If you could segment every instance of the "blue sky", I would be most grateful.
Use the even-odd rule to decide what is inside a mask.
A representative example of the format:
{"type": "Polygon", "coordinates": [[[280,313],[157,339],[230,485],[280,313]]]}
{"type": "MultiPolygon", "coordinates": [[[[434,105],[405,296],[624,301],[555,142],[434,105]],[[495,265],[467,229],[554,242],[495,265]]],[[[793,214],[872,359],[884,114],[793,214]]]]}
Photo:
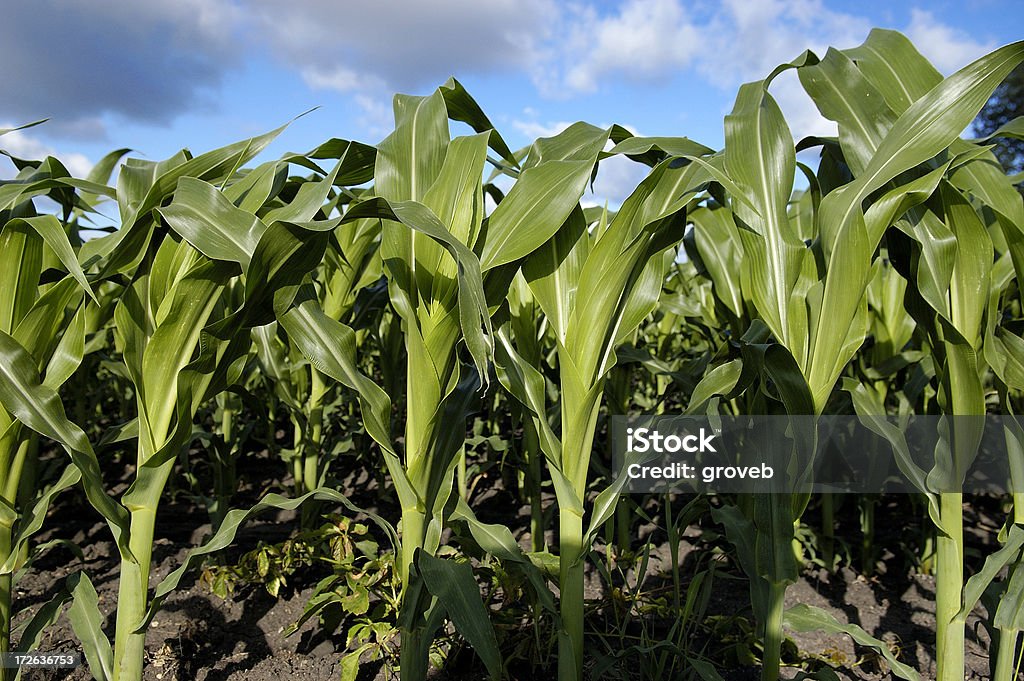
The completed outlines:
{"type": "MultiPolygon", "coordinates": [[[[632,0],[563,3],[552,0],[438,0],[353,3],[324,0],[7,0],[0,32],[0,129],[48,117],[46,124],[0,138],[0,148],[30,158],[52,152],[80,174],[110,149],[128,147],[143,157],[161,159],[186,146],[196,153],[272,129],[314,106],[321,108],[293,123],[267,153],[308,150],[330,136],[376,143],[387,133],[393,92],[426,93],[454,74],[477,99],[513,148],[580,119],[603,126],[617,122],[643,135],[684,135],[716,148],[722,143],[722,120],[740,83],[764,77],[773,67],[809,48],[823,55],[826,46],[852,47],[875,26],[902,30],[939,69],[947,74],[998,46],[1024,37],[1024,3],[1010,0],[938,1],[902,4],[821,0],[749,1],[632,0]]],[[[772,88],[797,136],[830,131],[793,78],[782,77],[772,88]]],[[[611,165],[597,188],[610,198],[636,169],[611,165]]],[[[14,173],[9,160],[0,156],[0,178],[14,173]]]]}

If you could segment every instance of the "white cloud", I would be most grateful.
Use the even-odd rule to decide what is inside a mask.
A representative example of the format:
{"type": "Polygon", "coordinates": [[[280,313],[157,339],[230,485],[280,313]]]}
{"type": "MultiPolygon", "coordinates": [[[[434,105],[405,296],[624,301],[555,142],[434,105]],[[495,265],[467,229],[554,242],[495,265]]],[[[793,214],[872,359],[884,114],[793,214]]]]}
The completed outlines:
{"type": "MultiPolygon", "coordinates": [[[[623,0],[616,2],[537,0],[432,0],[425,2],[382,0],[357,6],[332,0],[248,0],[154,0],[142,3],[125,0],[7,0],[5,22],[0,22],[0,88],[8,96],[0,106],[0,116],[23,122],[51,115],[47,133],[97,140],[112,121],[127,120],[166,124],[184,112],[222,106],[215,95],[231,69],[260,52],[292,69],[310,88],[349,94],[357,123],[374,133],[387,131],[391,124],[391,95],[396,91],[426,91],[450,76],[503,76],[532,80],[541,95],[557,99],[598,92],[616,83],[669,88],[677,77],[698,75],[721,95],[732,94],[740,83],[765,77],[772,68],[811,47],[820,56],[828,46],[847,47],[862,43],[873,22],[853,9],[840,11],[826,0],[723,0],[717,4],[679,0],[623,0]],[[39,51],[39,35],[61,36],[39,51]]],[[[923,9],[913,9],[904,32],[946,74],[994,47],[923,9]]],[[[832,124],[822,121],[796,81],[787,74],[771,87],[797,136],[835,132],[832,124]]],[[[565,112],[547,118],[534,112],[511,124],[530,139],[559,132],[565,112]]]]}
{"type": "Polygon", "coordinates": [[[209,95],[240,56],[236,32],[243,12],[230,0],[153,0],[145,2],[130,0],[5,0],[0,33],[0,91],[4,91],[3,115],[22,121],[51,117],[50,132],[94,138],[101,116],[115,114],[134,120],[165,124],[182,113],[213,102],[209,95]]]}
{"type": "Polygon", "coordinates": [[[273,0],[255,0],[250,5],[249,22],[278,55],[297,68],[311,84],[347,92],[375,86],[404,91],[437,85],[454,73],[487,73],[526,70],[557,11],[554,0],[499,0],[483,3],[472,0],[437,0],[428,3],[386,0],[354,6],[334,0],[303,0],[286,4],[273,0]]]}
{"type": "Polygon", "coordinates": [[[706,52],[700,63],[701,70],[709,80],[726,84],[763,78],[777,65],[792,60],[808,48],[822,56],[827,46],[850,47],[863,41],[871,27],[867,19],[828,9],[821,0],[805,0],[750,2],[739,0],[725,0],[722,13],[716,14],[707,28],[714,48],[706,52]]]}
{"type": "MultiPolygon", "coordinates": [[[[600,161],[598,174],[591,188],[589,184],[581,200],[583,207],[603,206],[607,203],[613,209],[618,209],[630,192],[634,190],[651,169],[645,165],[631,160],[621,155],[616,155],[600,161]]],[[[545,122],[537,120],[537,111],[528,107],[522,112],[527,119],[513,120],[510,125],[520,132],[531,142],[538,138],[555,136],[569,127],[573,123],[565,121],[545,122]]],[[[626,124],[622,126],[635,136],[640,134],[634,126],[626,124]]],[[[604,150],[610,150],[614,145],[614,141],[608,140],[604,150]]],[[[597,127],[604,128],[611,127],[606,123],[596,123],[597,127]]],[[[502,178],[502,182],[507,182],[508,178],[502,178]]]]}
{"type": "Polygon", "coordinates": [[[770,91],[783,113],[794,139],[798,140],[808,136],[836,136],[838,132],[836,123],[823,117],[803,88],[795,72],[791,70],[779,75],[771,84],[770,91]]]}
{"type": "Polygon", "coordinates": [[[600,162],[598,175],[594,183],[592,193],[588,190],[584,195],[581,202],[585,206],[603,206],[607,203],[611,209],[617,210],[622,203],[647,175],[650,171],[649,167],[641,163],[635,162],[623,156],[617,155],[608,158],[600,162]]]}
{"type": "MultiPolygon", "coordinates": [[[[828,47],[847,48],[862,43],[871,27],[867,19],[853,15],[828,9],[821,0],[805,0],[750,2],[739,0],[726,0],[721,11],[712,18],[706,30],[711,37],[711,46],[698,63],[698,68],[707,80],[718,85],[724,91],[733,91],[739,84],[764,78],[778,65],[795,59],[808,48],[822,57],[828,47]]],[[[771,85],[771,92],[785,115],[795,139],[811,135],[836,135],[836,124],[822,117],[793,72],[787,71],[777,77],[771,85]]]]}
{"type": "Polygon", "coordinates": [[[543,137],[553,137],[571,126],[573,122],[567,121],[562,121],[542,123],[536,120],[516,120],[512,122],[512,126],[531,141],[543,137]]]}
{"type": "MultiPolygon", "coordinates": [[[[52,147],[46,144],[22,130],[15,130],[0,136],[0,148],[16,157],[28,160],[40,160],[47,156],[53,156],[59,159],[73,176],[81,178],[86,176],[94,164],[86,157],[79,153],[59,153],[52,147]]],[[[0,176],[6,179],[15,176],[17,170],[6,157],[2,157],[8,161],[0,166],[0,176]]],[[[14,127],[5,123],[0,123],[0,129],[14,127]]]]}
{"type": "MultiPolygon", "coordinates": [[[[569,5],[561,15],[554,41],[539,49],[532,76],[541,92],[554,98],[598,91],[613,81],[632,83],[663,83],[689,68],[722,92],[734,92],[739,84],[766,77],[776,66],[796,58],[807,48],[822,57],[829,46],[842,49],[862,44],[874,22],[853,12],[833,9],[823,0],[727,0],[703,14],[691,8],[702,6],[677,0],[630,0],[604,14],[591,5],[569,5]]],[[[996,47],[993,43],[978,42],[962,30],[943,23],[928,11],[914,9],[904,32],[941,72],[949,73],[996,47]]],[[[787,72],[773,82],[771,90],[786,115],[795,137],[836,134],[835,124],[822,118],[796,78],[787,72]]],[[[534,122],[516,126],[521,130],[540,131],[534,122]]]]}
{"type": "Polygon", "coordinates": [[[375,90],[374,94],[357,93],[353,98],[361,113],[357,118],[360,125],[371,134],[382,137],[390,133],[393,129],[394,121],[393,110],[390,104],[390,99],[386,96],[379,94],[375,90]]]}
{"type": "MultiPolygon", "coordinates": [[[[791,60],[809,47],[822,55],[828,46],[851,47],[863,41],[871,27],[867,19],[828,9],[821,0],[766,0],[762,1],[728,0],[707,14],[696,13],[680,0],[630,0],[608,15],[601,15],[592,7],[573,6],[562,15],[562,27],[554,35],[567,36],[556,48],[551,48],[540,58],[533,78],[541,91],[550,97],[595,92],[610,81],[650,83],[664,82],[687,70],[695,71],[722,92],[732,92],[740,83],[763,78],[778,64],[791,60]]],[[[821,117],[796,80],[784,75],[771,87],[793,128],[794,136],[835,134],[835,125],[821,117]]],[[[537,131],[535,124],[517,125],[520,130],[537,131]]]]}
{"type": "Polygon", "coordinates": [[[311,67],[302,71],[303,78],[312,89],[330,89],[342,92],[346,92],[354,90],[381,89],[386,85],[383,80],[371,74],[362,74],[342,66],[334,66],[332,67],[311,67]]]}
{"type": "Polygon", "coordinates": [[[998,47],[994,42],[978,42],[962,30],[940,23],[929,11],[914,9],[911,14],[911,22],[906,31],[907,36],[924,56],[930,60],[940,72],[948,75],[998,47]]]}
{"type": "Polygon", "coordinates": [[[656,82],[667,78],[680,69],[687,67],[702,47],[701,33],[691,22],[690,16],[677,0],[628,0],[617,13],[604,17],[599,17],[593,8],[578,8],[572,13],[575,20],[564,47],[575,57],[566,68],[560,84],[575,92],[593,92],[606,78],[623,76],[639,80],[656,82]]]}

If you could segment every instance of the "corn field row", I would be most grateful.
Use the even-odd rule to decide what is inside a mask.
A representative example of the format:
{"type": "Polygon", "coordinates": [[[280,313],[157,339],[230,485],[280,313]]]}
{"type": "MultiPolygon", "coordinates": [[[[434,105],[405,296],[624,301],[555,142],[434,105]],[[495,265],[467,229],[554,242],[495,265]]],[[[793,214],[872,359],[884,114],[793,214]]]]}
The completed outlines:
{"type": "MultiPolygon", "coordinates": [[[[754,659],[762,678],[838,678],[832,668],[787,662],[787,630],[850,635],[898,678],[964,681],[967,617],[979,612],[989,633],[990,679],[1020,679],[1024,597],[1024,492],[996,500],[1003,516],[984,556],[965,553],[965,495],[930,492],[919,469],[920,490],[905,502],[929,531],[918,568],[935,574],[935,670],[922,669],[876,636],[810,605],[786,606],[785,596],[813,555],[829,570],[837,569],[841,542],[864,547],[852,565],[870,577],[880,498],[798,494],[625,496],[606,455],[607,419],[615,414],[1016,415],[1024,404],[1024,329],[1019,281],[1024,277],[1024,202],[986,143],[960,137],[1002,80],[1024,60],[1024,43],[1008,44],[944,79],[899,33],[877,30],[859,48],[805,54],[738,91],[720,152],[684,137],[645,137],[581,122],[514,152],[461,84],[453,79],[426,96],[396,95],[394,130],[376,146],[343,139],[247,167],[284,128],[196,156],[185,150],[159,163],[109,154],[84,178],[72,177],[58,159],[14,160],[19,175],[0,186],[0,652],[31,651],[60,616],[70,619],[92,676],[102,681],[137,681],[144,676],[146,630],[165,600],[188,578],[233,574],[222,557],[248,519],[272,509],[297,510],[297,531],[310,533],[332,516],[334,576],[320,583],[303,619],[332,620],[347,648],[343,675],[355,679],[360,665],[383,659],[405,681],[419,681],[445,660],[438,639],[456,636],[473,650],[482,673],[498,680],[531,663],[537,676],[572,681],[605,675],[713,680],[731,673],[704,613],[729,570],[748,588],[754,659]],[[43,550],[49,510],[77,490],[108,527],[120,561],[117,603],[100,606],[89,573],[77,570],[51,600],[31,613],[19,612],[16,582],[43,550]],[[209,515],[210,537],[159,582],[150,573],[160,500],[190,489],[209,515]],[[660,612],[642,608],[630,586],[645,560],[635,529],[653,512],[667,539],[673,566],[660,612]],[[769,85],[791,69],[823,116],[837,123],[838,137],[794,140],[769,85]],[[618,210],[581,205],[589,184],[614,155],[649,168],[618,210]],[[255,451],[285,465],[291,488],[266,494],[253,508],[236,506],[240,472],[255,451]],[[478,517],[478,486],[498,482],[530,511],[522,532],[478,517]],[[682,535],[690,526],[715,527],[720,537],[690,575],[676,559],[682,535]],[[614,614],[622,631],[647,632],[642,652],[622,642],[596,662],[596,630],[614,614]],[[839,502],[859,508],[862,533],[839,536],[835,514],[839,502]],[[357,499],[339,486],[341,471],[363,470],[368,491],[357,499]],[[601,607],[585,591],[588,574],[601,577],[615,596],[601,607]],[[820,158],[815,169],[797,161],[796,153],[810,149],[820,158]],[[374,571],[387,577],[357,589],[353,582],[374,571]],[[127,476],[128,488],[113,493],[112,475],[127,476]],[[812,548],[801,539],[814,516],[812,548]]],[[[959,429],[947,434],[954,455],[970,450],[973,433],[959,429]]],[[[1010,455],[1024,452],[1024,432],[1006,423],[1010,455]]],[[[1024,463],[1011,464],[1016,490],[1024,490],[1024,463]]],[[[1021,138],[1020,118],[996,134],[1021,138]]]]}

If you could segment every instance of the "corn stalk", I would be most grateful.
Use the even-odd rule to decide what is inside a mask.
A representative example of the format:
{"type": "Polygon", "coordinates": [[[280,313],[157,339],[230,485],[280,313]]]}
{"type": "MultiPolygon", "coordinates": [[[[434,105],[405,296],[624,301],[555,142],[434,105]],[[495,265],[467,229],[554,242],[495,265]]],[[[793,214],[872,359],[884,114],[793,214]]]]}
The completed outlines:
{"type": "MultiPolygon", "coordinates": [[[[552,240],[527,260],[523,273],[555,337],[560,387],[559,424],[555,429],[548,423],[543,378],[514,348],[507,329],[499,330],[496,357],[501,383],[532,413],[554,485],[559,509],[558,585],[560,594],[559,679],[580,680],[584,661],[584,564],[595,535],[615,509],[619,486],[610,487],[596,499],[588,530],[584,530],[585,502],[592,447],[604,385],[616,361],[615,349],[631,335],[657,304],[664,275],[663,252],[682,237],[682,221],[686,206],[704,176],[693,164],[682,164],[670,159],[660,161],[610,221],[602,220],[591,232],[581,210],[576,209],[552,240]]],[[[687,140],[644,140],[636,138],[620,142],[610,153],[643,146],[646,152],[660,143],[670,149],[684,148],[687,153],[701,153],[703,148],[687,140]]]]}

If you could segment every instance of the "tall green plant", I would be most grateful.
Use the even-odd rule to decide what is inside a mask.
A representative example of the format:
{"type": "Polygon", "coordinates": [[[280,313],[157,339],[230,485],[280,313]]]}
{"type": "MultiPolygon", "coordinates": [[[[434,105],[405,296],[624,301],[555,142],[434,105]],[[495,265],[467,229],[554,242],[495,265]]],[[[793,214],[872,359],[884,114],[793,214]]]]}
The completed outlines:
{"type": "MultiPolygon", "coordinates": [[[[908,180],[878,199],[865,214],[870,239],[890,221],[905,216],[899,227],[921,247],[907,276],[916,291],[918,303],[907,306],[929,338],[928,346],[936,356],[940,405],[946,415],[957,416],[984,415],[983,366],[978,361],[993,258],[992,243],[985,225],[960,190],[965,190],[1001,211],[1013,190],[1002,180],[994,181],[988,161],[970,160],[984,153],[958,138],[1000,82],[1024,57],[1024,43],[1011,44],[970,64],[945,80],[897,33],[875,31],[864,46],[842,53],[830,52],[804,84],[812,91],[839,82],[851,83],[872,102],[870,108],[836,94],[819,98],[832,104],[822,112],[852,130],[841,142],[855,179],[836,193],[838,200],[822,205],[822,212],[840,226],[857,214],[858,202],[902,172],[908,180]],[[926,196],[935,196],[929,205],[917,208],[926,196]]],[[[939,679],[959,679],[963,674],[964,620],[960,617],[963,574],[962,495],[947,491],[934,500],[932,517],[938,525],[937,650],[939,679]]],[[[954,471],[962,471],[976,449],[977,435],[960,420],[950,440],[954,471]]]]}
{"type": "MultiPolygon", "coordinates": [[[[1021,46],[1009,46],[961,70],[897,113],[888,109],[870,76],[860,71],[851,59],[878,53],[877,46],[906,40],[890,32],[873,32],[865,46],[843,53],[832,50],[820,62],[811,52],[775,71],[797,67],[804,86],[822,113],[839,124],[839,145],[854,177],[823,195],[813,217],[814,241],[805,248],[786,209],[792,189],[796,164],[789,130],[767,89],[773,77],[741,87],[733,113],[726,119],[726,149],[721,160],[708,167],[734,199],[733,208],[749,269],[750,298],[773,336],[791,359],[777,352],[762,355],[788,413],[821,414],[841,373],[865,338],[867,328],[866,293],[876,248],[891,223],[933,193],[950,161],[931,172],[907,173],[950,147],[998,82],[1020,57],[1021,46]],[[885,187],[886,191],[865,206],[870,195],[885,187]]],[[[791,560],[771,561],[781,571],[765,573],[769,586],[763,625],[766,646],[763,679],[777,679],[785,585],[797,576],[791,560]]],[[[760,511],[781,519],[767,524],[774,556],[784,557],[806,501],[774,494],[760,511]]]]}
{"type": "MultiPolygon", "coordinates": [[[[55,618],[64,600],[60,595],[38,611],[15,649],[10,638],[16,576],[31,558],[30,538],[41,528],[50,503],[58,493],[77,483],[83,474],[94,480],[99,469],[85,435],[67,420],[57,391],[75,372],[83,358],[95,294],[76,253],[78,221],[94,211],[90,201],[107,189],[91,181],[74,179],[56,158],[32,161],[11,157],[19,171],[15,180],[0,183],[0,270],[4,295],[0,304],[0,350],[4,356],[0,388],[0,543],[0,652],[27,651],[37,645],[44,626],[55,618]],[[62,444],[72,458],[55,480],[44,478],[39,469],[40,435],[62,444]],[[52,199],[61,218],[37,212],[36,198],[52,199]],[[66,274],[56,281],[43,275],[49,268],[66,274]]],[[[16,678],[16,669],[0,670],[2,678],[16,678]]],[[[102,166],[119,157],[116,151],[97,165],[102,166]]],[[[104,171],[100,166],[89,176],[100,178],[104,171]]]]}
{"type": "MultiPolygon", "coordinates": [[[[435,569],[447,563],[432,561],[447,522],[455,469],[463,446],[467,415],[473,408],[476,390],[486,377],[491,348],[491,314],[502,300],[522,260],[552,236],[581,196],[604,142],[604,133],[588,126],[576,126],[547,145],[538,145],[533,162],[519,174],[516,183],[489,217],[484,212],[483,174],[489,146],[513,168],[519,164],[473,100],[457,82],[451,81],[428,97],[395,96],[396,131],[378,145],[373,196],[349,207],[343,222],[383,218],[381,253],[393,308],[401,320],[406,352],[406,416],[401,454],[391,442],[389,422],[392,400],[356,369],[351,329],[328,318],[311,300],[285,315],[281,322],[317,368],[359,392],[366,429],[380,443],[402,507],[399,570],[403,585],[401,628],[403,677],[415,680],[426,675],[427,652],[444,606],[416,567],[419,554],[435,569]],[[474,135],[449,139],[448,118],[466,122],[479,131],[474,135]],[[463,366],[457,350],[463,344],[473,367],[463,366]]],[[[494,675],[498,671],[483,634],[474,643],[494,675]]]]}
{"type": "MultiPolygon", "coordinates": [[[[58,493],[77,483],[81,476],[79,468],[69,460],[55,481],[39,477],[39,433],[52,438],[52,431],[39,411],[49,410],[55,415],[64,416],[56,393],[80,365],[85,347],[86,306],[92,293],[60,222],[52,215],[35,215],[29,202],[0,213],[0,286],[6,293],[0,306],[0,352],[3,366],[0,384],[0,511],[0,653],[25,650],[36,643],[31,634],[12,648],[11,630],[15,576],[30,558],[30,538],[40,529],[49,504],[58,493]],[[68,276],[51,285],[43,285],[40,279],[45,254],[67,263],[68,276]],[[32,408],[38,413],[25,413],[32,408]]],[[[14,678],[14,669],[0,670],[0,678],[14,678]]],[[[35,626],[28,629],[37,637],[42,630],[35,626]]]]}
{"type": "MultiPolygon", "coordinates": [[[[560,231],[525,263],[523,273],[550,326],[556,342],[560,393],[558,422],[554,428],[548,423],[543,377],[514,349],[507,329],[499,330],[496,357],[502,382],[532,413],[553,482],[559,509],[559,590],[560,594],[559,679],[581,679],[584,657],[584,614],[583,581],[585,560],[596,534],[613,511],[619,495],[617,486],[604,491],[595,503],[588,530],[584,530],[585,501],[594,436],[605,383],[616,362],[615,349],[630,336],[657,305],[665,272],[664,251],[682,238],[684,210],[704,175],[695,165],[662,160],[610,220],[590,229],[581,210],[576,208],[560,231]]],[[[680,146],[701,154],[701,146],[683,140],[667,148],[680,146]]],[[[645,140],[633,139],[628,144],[641,146],[645,140]]],[[[646,151],[657,143],[648,140],[646,151]]]]}
{"type": "MultiPolygon", "coordinates": [[[[86,492],[113,528],[121,557],[114,646],[97,636],[85,642],[93,673],[102,678],[127,681],[141,678],[149,596],[150,567],[158,504],[180,451],[191,439],[193,418],[200,406],[237,380],[249,345],[248,328],[272,321],[274,304],[284,305],[302,276],[319,262],[326,244],[325,228],[312,226],[319,239],[299,238],[307,229],[278,220],[266,225],[253,219],[213,186],[189,173],[226,182],[238,166],[268,143],[270,135],[190,159],[186,154],[161,163],[129,162],[121,171],[117,196],[124,221],[119,232],[92,243],[91,252],[102,258],[100,272],[132,271],[114,313],[116,337],[136,398],[138,431],[136,465],[132,483],[118,504],[107,496],[97,475],[85,476],[86,492]],[[244,297],[234,301],[223,294],[241,271],[244,297]],[[170,205],[157,209],[174,191],[170,205]]],[[[301,220],[313,217],[297,206],[285,219],[301,220]]],[[[93,611],[89,618],[98,619],[95,603],[75,603],[78,607],[93,611]]]]}

